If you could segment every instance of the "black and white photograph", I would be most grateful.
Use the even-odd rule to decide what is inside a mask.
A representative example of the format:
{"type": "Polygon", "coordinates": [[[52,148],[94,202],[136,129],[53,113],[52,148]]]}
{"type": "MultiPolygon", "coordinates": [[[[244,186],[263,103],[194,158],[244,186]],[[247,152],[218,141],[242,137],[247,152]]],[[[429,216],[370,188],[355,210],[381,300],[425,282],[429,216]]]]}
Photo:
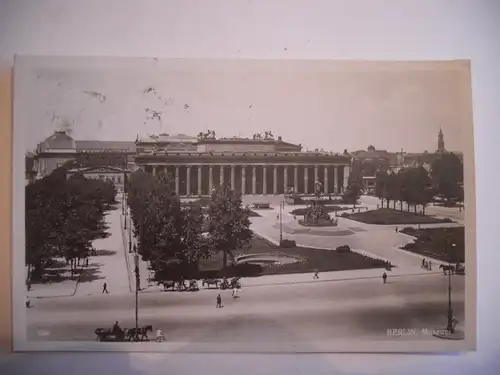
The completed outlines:
{"type": "Polygon", "coordinates": [[[363,61],[16,56],[14,67],[13,244],[14,351],[265,352],[448,352],[475,349],[476,269],[473,128],[470,62],[466,60],[434,61],[363,61]]]}

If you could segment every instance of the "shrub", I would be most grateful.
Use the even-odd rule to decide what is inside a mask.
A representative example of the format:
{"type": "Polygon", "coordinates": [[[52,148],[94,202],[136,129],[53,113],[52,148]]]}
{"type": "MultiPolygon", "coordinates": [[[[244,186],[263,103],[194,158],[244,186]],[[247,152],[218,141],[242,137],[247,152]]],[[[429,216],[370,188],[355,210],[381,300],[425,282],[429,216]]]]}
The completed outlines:
{"type": "Polygon", "coordinates": [[[284,239],[280,241],[280,247],[283,248],[291,248],[296,247],[296,241],[294,240],[284,239]]]}
{"type": "Polygon", "coordinates": [[[259,264],[245,263],[235,265],[227,268],[226,273],[226,277],[253,277],[260,276],[263,271],[263,267],[259,264]]]}
{"type": "Polygon", "coordinates": [[[347,253],[351,251],[350,247],[347,245],[341,245],[343,246],[338,246],[336,249],[337,252],[342,253],[347,253]]]}

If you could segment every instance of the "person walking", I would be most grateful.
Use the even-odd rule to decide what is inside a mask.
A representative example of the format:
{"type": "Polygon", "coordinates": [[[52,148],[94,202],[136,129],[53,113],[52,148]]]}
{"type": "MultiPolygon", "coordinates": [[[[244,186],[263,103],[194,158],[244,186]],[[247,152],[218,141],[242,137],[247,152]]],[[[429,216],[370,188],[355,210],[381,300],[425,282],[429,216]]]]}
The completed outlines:
{"type": "Polygon", "coordinates": [[[432,263],[429,259],[428,266],[428,270],[430,270],[431,272],[432,268],[432,263]]]}
{"type": "Polygon", "coordinates": [[[216,301],[216,308],[221,308],[223,307],[222,302],[222,298],[220,294],[220,292],[217,296],[216,301]]]}
{"type": "Polygon", "coordinates": [[[383,282],[383,284],[386,284],[387,278],[387,274],[384,272],[382,276],[383,282]]]}
{"type": "Polygon", "coordinates": [[[156,337],[155,341],[157,342],[161,342],[165,341],[165,337],[161,328],[158,328],[156,331],[156,337]]]}
{"type": "Polygon", "coordinates": [[[319,279],[319,274],[318,270],[316,270],[314,271],[313,280],[315,280],[319,279]]]}
{"type": "Polygon", "coordinates": [[[102,292],[102,294],[106,293],[107,295],[109,292],[107,288],[107,284],[108,283],[104,282],[102,292]]]}
{"type": "Polygon", "coordinates": [[[425,258],[422,258],[422,262],[421,267],[422,269],[425,268],[425,264],[426,260],[425,258]]]}

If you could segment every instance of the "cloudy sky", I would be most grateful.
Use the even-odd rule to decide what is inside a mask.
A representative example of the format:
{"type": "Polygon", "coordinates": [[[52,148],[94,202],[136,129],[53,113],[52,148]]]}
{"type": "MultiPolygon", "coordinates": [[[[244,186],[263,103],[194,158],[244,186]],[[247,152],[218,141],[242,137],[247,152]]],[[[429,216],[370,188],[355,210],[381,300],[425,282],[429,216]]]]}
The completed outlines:
{"type": "Polygon", "coordinates": [[[161,133],[194,135],[212,128],[218,137],[242,136],[251,138],[254,133],[271,130],[275,136],[281,135],[283,140],[301,144],[310,149],[319,148],[335,151],[366,149],[371,143],[378,149],[434,152],[437,146],[437,133],[441,127],[445,135],[446,149],[463,151],[464,130],[472,125],[469,68],[467,62],[427,62],[423,63],[387,62],[349,62],[305,61],[141,59],[129,58],[61,58],[23,57],[16,60],[14,86],[15,126],[22,127],[24,132],[23,147],[29,150],[60,127],[69,128],[74,139],[132,141],[138,136],[161,133]]]}

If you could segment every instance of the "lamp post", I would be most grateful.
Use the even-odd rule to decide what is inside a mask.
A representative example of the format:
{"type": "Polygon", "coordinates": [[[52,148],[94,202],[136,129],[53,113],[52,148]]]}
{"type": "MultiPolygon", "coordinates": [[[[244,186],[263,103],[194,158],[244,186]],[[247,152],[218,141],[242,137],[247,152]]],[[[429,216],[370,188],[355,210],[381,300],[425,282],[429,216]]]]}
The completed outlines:
{"type": "Polygon", "coordinates": [[[139,263],[139,254],[135,252],[134,256],[135,270],[136,281],[135,296],[135,326],[137,330],[139,328],[138,321],[138,297],[140,288],[140,284],[139,263]]]}
{"type": "Polygon", "coordinates": [[[281,201],[280,204],[280,247],[283,239],[282,222],[283,224],[282,218],[284,207],[284,201],[281,201]]]}
{"type": "Polygon", "coordinates": [[[132,251],[132,225],[130,221],[129,223],[129,227],[128,244],[128,248],[130,254],[132,251]]]}
{"type": "Polygon", "coordinates": [[[451,253],[449,250],[448,242],[447,242],[448,264],[449,264],[448,277],[448,300],[447,321],[447,329],[450,333],[454,333],[453,320],[454,320],[453,315],[453,313],[451,301],[451,292],[452,288],[451,281],[451,273],[452,275],[451,266],[451,257],[456,245],[454,244],[450,244],[453,250],[451,253]]]}

